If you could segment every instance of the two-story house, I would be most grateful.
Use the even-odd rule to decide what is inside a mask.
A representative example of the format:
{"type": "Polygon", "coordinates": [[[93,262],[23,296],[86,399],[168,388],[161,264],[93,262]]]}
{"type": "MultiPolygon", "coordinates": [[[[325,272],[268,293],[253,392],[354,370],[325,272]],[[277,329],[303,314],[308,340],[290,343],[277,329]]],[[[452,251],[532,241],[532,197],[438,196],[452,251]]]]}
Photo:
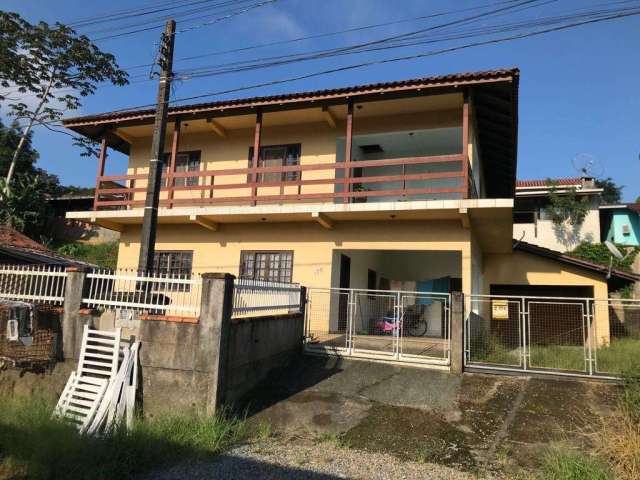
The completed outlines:
{"type": "MultiPolygon", "coordinates": [[[[457,290],[469,294],[521,292],[528,288],[563,288],[561,294],[607,297],[606,271],[568,258],[513,244],[513,208],[516,183],[519,69],[502,69],[288,94],[170,107],[157,232],[156,267],[161,273],[228,272],[247,278],[299,283],[314,289],[357,289],[444,293],[457,290]]],[[[94,208],[85,212],[68,212],[68,218],[88,220],[121,232],[118,267],[136,269],[138,261],[154,110],[114,112],[64,120],[65,127],[102,143],[94,208]],[[126,175],[103,175],[109,148],[130,156],[126,175]]],[[[315,317],[317,331],[332,331],[345,329],[328,311],[326,318],[315,317]]],[[[386,306],[363,315],[363,322],[385,315],[386,306]]],[[[446,328],[436,323],[431,327],[443,335],[446,328]]],[[[338,309],[348,308],[340,299],[338,309]]]]}

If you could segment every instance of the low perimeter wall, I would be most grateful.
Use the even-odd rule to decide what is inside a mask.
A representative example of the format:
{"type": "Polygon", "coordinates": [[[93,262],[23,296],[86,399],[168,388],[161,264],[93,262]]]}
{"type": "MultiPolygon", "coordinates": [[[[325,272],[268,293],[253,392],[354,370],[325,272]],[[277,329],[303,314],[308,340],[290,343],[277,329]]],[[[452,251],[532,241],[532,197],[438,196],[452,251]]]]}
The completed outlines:
{"type": "MultiPolygon", "coordinates": [[[[301,351],[304,331],[304,312],[285,315],[231,319],[234,276],[227,274],[204,274],[203,279],[201,314],[196,323],[184,323],[166,320],[130,320],[120,323],[111,310],[100,314],[82,310],[70,295],[66,297],[62,325],[64,360],[56,364],[50,372],[39,374],[19,372],[14,370],[0,372],[0,393],[38,395],[53,399],[59,396],[70,373],[77,364],[83,328],[86,323],[93,328],[111,330],[121,326],[123,338],[134,336],[141,341],[139,397],[144,415],[152,415],[166,411],[179,412],[191,409],[211,413],[224,404],[233,405],[245,396],[273,370],[284,366],[290,359],[301,351]]],[[[72,278],[70,284],[81,285],[81,278],[72,278]]],[[[76,293],[76,300],[81,297],[81,291],[76,293]]],[[[84,275],[74,271],[73,276],[84,275]]]]}

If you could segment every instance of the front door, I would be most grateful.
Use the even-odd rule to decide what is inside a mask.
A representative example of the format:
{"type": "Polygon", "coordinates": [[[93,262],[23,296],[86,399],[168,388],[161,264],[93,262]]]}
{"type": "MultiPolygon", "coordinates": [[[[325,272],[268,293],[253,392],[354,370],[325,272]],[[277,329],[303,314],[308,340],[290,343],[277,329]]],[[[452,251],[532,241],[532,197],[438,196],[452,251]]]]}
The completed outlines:
{"type": "MultiPolygon", "coordinates": [[[[349,257],[341,253],[340,262],[340,280],[339,287],[342,289],[346,289],[350,288],[350,271],[351,261],[349,257]]],[[[339,332],[346,332],[348,315],[348,300],[349,296],[345,294],[340,294],[339,299],[339,309],[338,328],[339,332]]]]}

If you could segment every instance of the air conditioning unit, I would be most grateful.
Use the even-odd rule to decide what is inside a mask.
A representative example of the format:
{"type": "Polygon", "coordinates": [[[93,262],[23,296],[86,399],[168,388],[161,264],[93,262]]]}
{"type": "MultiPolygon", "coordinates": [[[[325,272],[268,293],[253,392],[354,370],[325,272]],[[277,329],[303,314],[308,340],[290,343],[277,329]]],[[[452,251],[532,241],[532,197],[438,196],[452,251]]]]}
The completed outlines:
{"type": "Polygon", "coordinates": [[[127,309],[116,309],[115,320],[116,326],[126,326],[130,325],[134,322],[139,320],[139,316],[137,310],[127,309]]]}

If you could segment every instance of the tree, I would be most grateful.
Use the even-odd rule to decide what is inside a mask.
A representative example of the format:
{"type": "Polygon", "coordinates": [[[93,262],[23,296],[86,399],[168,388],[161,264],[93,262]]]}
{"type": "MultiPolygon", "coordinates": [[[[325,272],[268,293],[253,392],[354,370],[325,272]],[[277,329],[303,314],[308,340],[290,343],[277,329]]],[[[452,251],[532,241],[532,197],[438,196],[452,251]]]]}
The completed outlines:
{"type": "Polygon", "coordinates": [[[49,205],[46,201],[47,197],[42,179],[38,177],[19,176],[14,180],[16,188],[6,189],[5,179],[0,179],[0,221],[33,238],[37,238],[41,232],[47,217],[47,212],[49,205]]]}
{"type": "Polygon", "coordinates": [[[80,98],[94,93],[99,83],[110,82],[115,85],[127,85],[127,72],[120,69],[113,55],[103,52],[84,35],[78,36],[74,30],[58,22],[52,27],[43,21],[34,25],[21,18],[17,13],[0,12],[0,86],[14,89],[14,93],[5,93],[0,99],[8,107],[9,113],[17,119],[25,121],[25,127],[16,147],[6,175],[5,190],[9,191],[19,158],[34,125],[38,124],[54,130],[52,124],[62,118],[65,111],[78,109],[81,105],[80,98]],[[32,94],[37,102],[34,106],[29,106],[19,94],[32,94]]]}
{"type": "MultiPolygon", "coordinates": [[[[14,173],[15,178],[29,178],[38,177],[41,181],[41,186],[46,194],[52,195],[56,195],[61,192],[61,188],[58,177],[47,172],[43,169],[37,167],[36,163],[39,157],[39,154],[32,145],[32,131],[26,137],[22,148],[16,162],[14,173]]],[[[21,138],[23,133],[16,120],[9,126],[5,126],[0,119],[0,177],[6,177],[11,164],[14,153],[21,138]]]]}
{"type": "Polygon", "coordinates": [[[607,204],[615,204],[620,203],[622,196],[622,190],[625,186],[619,186],[615,183],[611,177],[608,177],[603,179],[596,179],[595,182],[596,187],[605,189],[604,190],[601,195],[603,202],[607,204]]]}

